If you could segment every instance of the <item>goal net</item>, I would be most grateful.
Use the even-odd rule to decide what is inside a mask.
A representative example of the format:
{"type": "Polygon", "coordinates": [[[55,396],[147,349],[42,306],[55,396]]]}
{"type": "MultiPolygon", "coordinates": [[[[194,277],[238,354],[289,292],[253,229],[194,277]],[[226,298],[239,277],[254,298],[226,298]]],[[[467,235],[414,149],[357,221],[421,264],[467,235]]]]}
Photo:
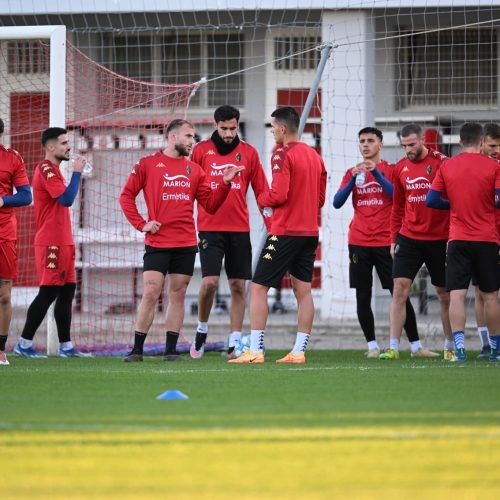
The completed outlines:
{"type": "MultiPolygon", "coordinates": [[[[313,347],[363,347],[364,341],[356,318],[354,294],[348,283],[347,231],[353,213],[350,201],[340,210],[334,210],[331,202],[345,171],[360,160],[356,134],[363,126],[376,126],[384,132],[383,158],[394,163],[403,156],[396,132],[411,121],[423,126],[428,144],[451,156],[459,151],[457,135],[462,122],[473,119],[485,123],[498,119],[498,24],[500,9],[495,2],[481,2],[472,7],[455,7],[452,2],[435,1],[412,6],[400,1],[333,2],[311,0],[307,8],[289,0],[274,8],[256,0],[242,8],[229,1],[175,7],[163,12],[147,0],[139,0],[133,11],[126,14],[106,2],[107,13],[84,12],[69,14],[46,4],[42,22],[65,25],[68,31],[66,117],[74,149],[87,156],[94,167],[92,175],[84,180],[72,216],[77,253],[78,285],[73,323],[74,338],[79,345],[106,352],[120,350],[132,337],[134,315],[142,292],[142,235],[129,226],[119,208],[118,195],[135,160],[164,146],[163,128],[173,117],[185,116],[194,122],[200,139],[211,136],[213,109],[225,103],[242,109],[241,135],[257,148],[270,178],[269,160],[274,142],[269,130],[270,114],[277,106],[293,105],[301,114],[318,67],[324,43],[334,46],[310,109],[302,139],[321,152],[330,175],[313,284],[317,316],[313,347]]],[[[42,156],[39,134],[48,124],[48,101],[62,97],[50,95],[47,41],[10,40],[0,42],[0,113],[7,125],[3,143],[21,151],[30,172],[42,156]]],[[[17,209],[20,230],[18,245],[20,274],[14,289],[14,313],[9,346],[15,341],[23,325],[26,308],[37,291],[33,259],[33,208],[17,209]]],[[[412,287],[412,301],[417,312],[420,333],[430,347],[441,347],[442,332],[436,295],[424,269],[412,287]]],[[[230,296],[225,280],[221,280],[218,299],[210,320],[210,337],[221,342],[228,333],[230,296]]],[[[375,278],[373,301],[377,331],[383,343],[388,334],[388,310],[390,298],[375,278]]],[[[41,13],[15,0],[2,18],[4,26],[22,26],[41,18],[41,13]]],[[[185,340],[190,340],[194,332],[200,275],[198,263],[186,300],[185,340]]],[[[294,334],[293,315],[271,315],[270,324],[278,343],[294,334]]],[[[279,304],[270,291],[270,310],[294,312],[295,304],[288,280],[284,280],[279,304]]],[[[263,225],[250,192],[251,234],[255,253],[263,225]]],[[[163,344],[164,295],[148,341],[163,344]]],[[[470,325],[474,325],[471,299],[468,311],[470,325]]]]}

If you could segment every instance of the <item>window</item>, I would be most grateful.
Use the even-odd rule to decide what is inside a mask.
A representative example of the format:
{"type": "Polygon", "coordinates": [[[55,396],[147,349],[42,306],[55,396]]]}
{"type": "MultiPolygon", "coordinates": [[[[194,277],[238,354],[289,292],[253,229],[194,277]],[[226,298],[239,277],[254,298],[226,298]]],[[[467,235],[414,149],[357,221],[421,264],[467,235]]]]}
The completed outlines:
{"type": "MultiPolygon", "coordinates": [[[[183,84],[197,82],[204,76],[211,79],[244,69],[244,38],[243,34],[225,33],[207,34],[197,29],[195,34],[186,33],[162,35],[152,34],[110,36],[102,57],[103,64],[109,67],[115,72],[133,79],[174,84],[183,84]]],[[[241,107],[244,103],[243,74],[237,74],[215,80],[200,87],[190,102],[190,106],[211,107],[227,103],[241,107]]]]}
{"type": "Polygon", "coordinates": [[[43,46],[37,41],[16,41],[8,43],[7,50],[8,55],[7,70],[9,74],[20,74],[49,73],[49,65],[48,46],[43,46]]]}
{"type": "Polygon", "coordinates": [[[494,106],[497,102],[497,35],[495,29],[475,29],[450,30],[432,33],[415,34],[402,39],[402,44],[398,49],[398,59],[400,74],[396,84],[396,92],[399,109],[414,107],[447,107],[456,106],[475,107],[494,106]]]}
{"type": "Polygon", "coordinates": [[[320,60],[320,50],[308,50],[318,46],[322,43],[320,37],[307,36],[305,37],[279,37],[274,39],[274,56],[275,62],[273,67],[277,70],[315,70],[320,60]],[[288,58],[291,54],[297,54],[297,55],[288,58]],[[287,59],[278,60],[285,57],[287,59]],[[297,52],[304,52],[299,54],[297,52]],[[307,52],[302,51],[307,50],[307,52]]]}

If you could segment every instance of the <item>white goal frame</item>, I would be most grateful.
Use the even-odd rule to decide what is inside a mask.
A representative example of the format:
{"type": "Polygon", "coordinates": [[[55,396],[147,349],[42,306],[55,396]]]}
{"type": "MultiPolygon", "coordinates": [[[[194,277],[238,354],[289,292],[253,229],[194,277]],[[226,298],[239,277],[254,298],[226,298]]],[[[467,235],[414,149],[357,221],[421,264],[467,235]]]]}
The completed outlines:
{"type": "MultiPolygon", "coordinates": [[[[54,126],[65,127],[66,118],[66,26],[62,25],[44,25],[40,26],[24,26],[0,27],[0,41],[5,40],[50,40],[49,94],[50,98],[49,126],[54,126]],[[53,99],[52,96],[58,97],[53,99]]],[[[58,346],[58,339],[57,330],[54,318],[54,304],[52,304],[48,312],[47,319],[47,354],[52,355],[57,354],[58,346]]]]}

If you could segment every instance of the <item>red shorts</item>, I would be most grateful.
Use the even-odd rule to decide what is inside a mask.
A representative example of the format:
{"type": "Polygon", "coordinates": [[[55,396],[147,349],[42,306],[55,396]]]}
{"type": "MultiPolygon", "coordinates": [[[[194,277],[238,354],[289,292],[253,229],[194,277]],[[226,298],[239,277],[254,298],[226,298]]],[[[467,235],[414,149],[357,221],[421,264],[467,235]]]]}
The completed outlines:
{"type": "Polygon", "coordinates": [[[16,241],[0,241],[0,279],[13,280],[17,275],[17,264],[16,241]]]}
{"type": "Polygon", "coordinates": [[[61,286],[67,283],[76,283],[75,262],[75,245],[68,245],[66,246],[35,246],[35,254],[37,273],[40,286],[61,286]]]}

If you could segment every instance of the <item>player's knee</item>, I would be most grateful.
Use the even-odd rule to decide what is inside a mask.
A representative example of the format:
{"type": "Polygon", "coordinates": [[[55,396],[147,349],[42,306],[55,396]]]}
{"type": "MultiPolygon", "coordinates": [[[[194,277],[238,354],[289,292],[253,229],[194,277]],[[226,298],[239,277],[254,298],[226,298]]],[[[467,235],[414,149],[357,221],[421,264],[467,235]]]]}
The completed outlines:
{"type": "Polygon", "coordinates": [[[450,293],[444,288],[438,287],[437,286],[436,291],[438,298],[442,305],[447,306],[449,306],[450,302],[450,293]]]}
{"type": "Polygon", "coordinates": [[[161,289],[153,288],[146,288],[144,291],[142,299],[143,302],[149,304],[156,304],[161,292],[161,289]]]}
{"type": "Polygon", "coordinates": [[[394,282],[393,295],[393,299],[395,300],[402,301],[406,301],[409,295],[411,283],[409,285],[406,281],[402,281],[395,278],[394,282]]]}
{"type": "Polygon", "coordinates": [[[10,305],[11,303],[11,294],[10,290],[6,289],[4,290],[0,289],[0,307],[5,307],[10,305]]]}
{"type": "Polygon", "coordinates": [[[219,281],[219,277],[215,276],[207,276],[209,277],[204,277],[202,281],[202,287],[206,293],[211,294],[215,293],[217,290],[219,281]]]}
{"type": "Polygon", "coordinates": [[[244,297],[246,293],[245,285],[245,281],[243,280],[229,280],[230,289],[233,296],[244,297]]]}

